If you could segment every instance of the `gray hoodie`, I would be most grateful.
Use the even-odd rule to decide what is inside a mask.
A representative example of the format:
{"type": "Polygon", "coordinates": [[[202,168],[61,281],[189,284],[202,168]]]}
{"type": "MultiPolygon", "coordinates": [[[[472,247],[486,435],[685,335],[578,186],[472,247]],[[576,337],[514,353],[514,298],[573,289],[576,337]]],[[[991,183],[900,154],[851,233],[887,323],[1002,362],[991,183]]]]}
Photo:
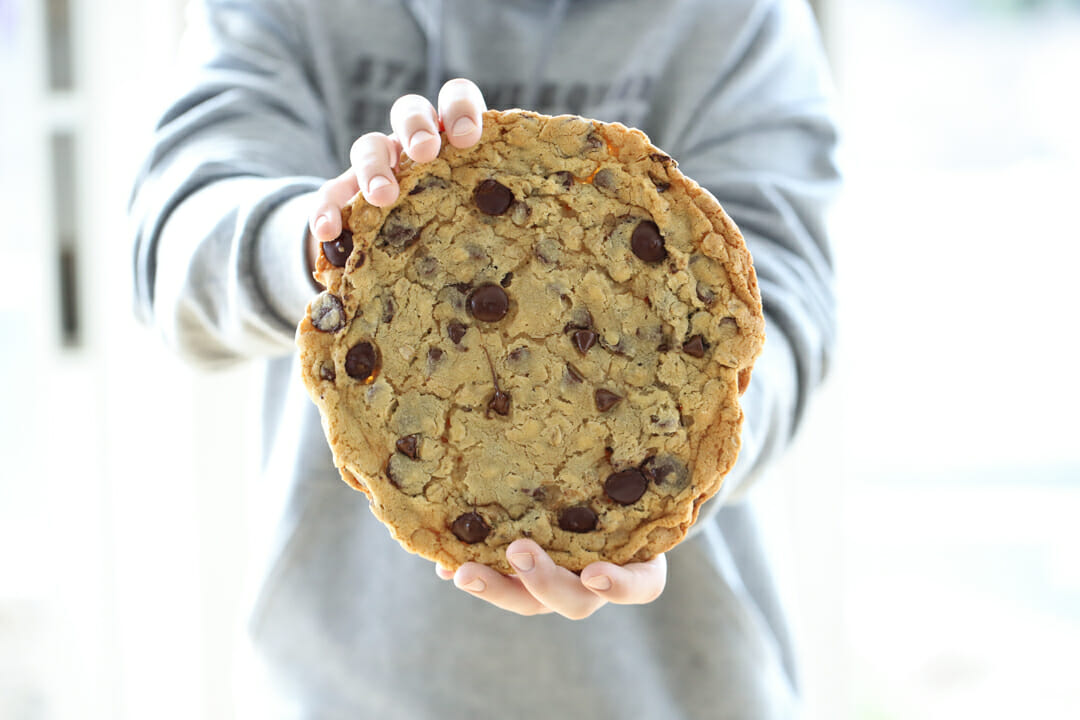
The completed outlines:
{"type": "Polygon", "coordinates": [[[266,370],[263,475],[257,512],[267,525],[241,658],[241,701],[252,718],[786,718],[796,714],[798,693],[791,645],[745,491],[788,444],[827,365],[835,331],[831,255],[824,230],[824,209],[837,184],[829,88],[816,29],[805,0],[455,0],[206,0],[196,8],[185,55],[186,78],[162,117],[132,200],[137,310],[181,355],[206,366],[256,360],[266,370]],[[437,579],[429,562],[405,553],[371,515],[364,497],[340,482],[314,409],[299,383],[292,337],[314,289],[304,261],[306,222],[316,187],[346,167],[351,141],[368,130],[387,130],[392,100],[411,91],[434,97],[443,81],[457,75],[477,81],[491,107],[574,113],[640,127],[693,178],[712,192],[742,229],[755,260],[768,323],[766,345],[745,398],[744,450],[719,495],[707,505],[689,539],[669,553],[668,589],[649,606],[607,606],[584,622],[552,616],[524,618],[496,609],[437,579]]]}

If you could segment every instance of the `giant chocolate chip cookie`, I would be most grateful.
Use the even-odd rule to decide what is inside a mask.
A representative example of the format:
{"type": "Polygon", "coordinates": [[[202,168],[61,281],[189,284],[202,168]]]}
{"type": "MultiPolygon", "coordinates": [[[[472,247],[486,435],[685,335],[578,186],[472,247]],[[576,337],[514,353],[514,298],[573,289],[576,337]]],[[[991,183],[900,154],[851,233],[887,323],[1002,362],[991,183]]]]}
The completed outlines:
{"type": "Polygon", "coordinates": [[[323,247],[316,276],[328,290],[312,301],[297,334],[304,383],[320,410],[335,462],[346,482],[367,494],[373,511],[405,548],[453,569],[470,560],[510,572],[503,551],[512,540],[529,536],[572,571],[600,559],[621,563],[645,560],[678,544],[736,459],[742,416],[739,400],[764,339],[762,307],[752,262],[740,233],[713,197],[677,170],[676,163],[635,130],[576,117],[493,111],[484,115],[482,140],[466,151],[445,144],[438,159],[422,166],[402,158],[399,199],[391,208],[374,208],[358,195],[344,211],[346,232],[323,247]]]}

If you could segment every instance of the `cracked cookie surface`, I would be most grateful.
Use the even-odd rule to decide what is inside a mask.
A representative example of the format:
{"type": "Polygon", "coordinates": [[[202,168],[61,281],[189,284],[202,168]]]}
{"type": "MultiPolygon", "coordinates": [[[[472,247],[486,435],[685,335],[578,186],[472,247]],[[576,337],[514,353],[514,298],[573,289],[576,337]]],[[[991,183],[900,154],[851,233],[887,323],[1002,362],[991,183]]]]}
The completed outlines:
{"type": "Polygon", "coordinates": [[[765,336],[757,280],[741,234],[713,197],[689,179],[639,131],[574,116],[549,117],[522,111],[488,111],[479,144],[461,151],[445,142],[437,160],[419,166],[403,156],[398,174],[401,196],[391,208],[372,207],[359,195],[343,210],[344,233],[324,246],[315,274],[327,290],[312,301],[297,333],[304,384],[318,407],[342,479],[368,496],[372,510],[405,548],[452,569],[473,560],[509,573],[504,547],[519,537],[532,537],[561,565],[575,571],[598,559],[622,564],[643,561],[679,543],[737,458],[742,417],[739,401],[765,336]]]}

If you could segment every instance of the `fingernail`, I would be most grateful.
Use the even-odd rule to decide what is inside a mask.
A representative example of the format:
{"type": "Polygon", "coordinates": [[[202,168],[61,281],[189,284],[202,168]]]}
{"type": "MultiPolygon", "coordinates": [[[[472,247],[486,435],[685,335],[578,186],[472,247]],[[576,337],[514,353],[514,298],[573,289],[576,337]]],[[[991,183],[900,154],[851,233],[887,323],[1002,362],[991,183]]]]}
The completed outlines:
{"type": "Polygon", "coordinates": [[[604,591],[611,589],[612,585],[611,579],[608,577],[603,575],[599,575],[588,579],[584,583],[585,585],[593,590],[604,591]]]}
{"type": "Polygon", "coordinates": [[[478,128],[476,124],[469,116],[463,116],[456,121],[453,125],[452,130],[454,136],[458,137],[467,135],[473,132],[478,128]]]}
{"type": "Polygon", "coordinates": [[[510,562],[514,567],[516,569],[522,572],[528,572],[534,569],[535,563],[533,555],[529,553],[516,553],[508,556],[510,562]]]}
{"type": "Polygon", "coordinates": [[[486,585],[481,578],[476,578],[468,583],[460,586],[465,590],[475,593],[480,593],[486,589],[486,585]]]}
{"type": "Polygon", "coordinates": [[[409,146],[410,150],[414,149],[418,146],[430,141],[436,137],[433,134],[425,130],[418,130],[410,137],[409,146]]]}
{"type": "Polygon", "coordinates": [[[328,227],[330,223],[330,217],[324,214],[316,218],[315,227],[315,234],[318,236],[328,235],[329,231],[328,227]]]}
{"type": "Polygon", "coordinates": [[[372,194],[382,188],[391,185],[390,181],[386,177],[379,175],[375,175],[369,182],[368,189],[368,193],[372,194]]]}

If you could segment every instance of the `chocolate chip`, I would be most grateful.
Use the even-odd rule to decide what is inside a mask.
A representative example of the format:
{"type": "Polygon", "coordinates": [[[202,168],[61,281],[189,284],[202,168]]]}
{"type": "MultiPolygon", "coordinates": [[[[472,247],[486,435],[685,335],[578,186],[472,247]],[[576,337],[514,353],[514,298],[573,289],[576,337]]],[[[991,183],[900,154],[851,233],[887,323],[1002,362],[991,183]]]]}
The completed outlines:
{"type": "Polygon", "coordinates": [[[346,355],[345,368],[348,375],[357,380],[364,382],[369,382],[377,371],[379,366],[379,354],[377,348],[370,342],[362,341],[351,348],[346,355]]]}
{"type": "MultiPolygon", "coordinates": [[[[572,329],[590,329],[593,325],[593,318],[588,309],[583,306],[578,306],[573,309],[570,322],[565,325],[563,331],[568,332],[572,329]]],[[[568,299],[565,295],[564,300],[568,299]]]]}
{"type": "Polygon", "coordinates": [[[622,397],[605,389],[599,389],[595,391],[595,401],[597,409],[601,412],[606,412],[615,406],[622,398],[622,397]]]}
{"type": "Polygon", "coordinates": [[[706,351],[706,345],[702,336],[698,334],[689,338],[682,346],[682,351],[686,354],[696,358],[702,358],[706,351]]]}
{"type": "Polygon", "coordinates": [[[435,257],[429,256],[424,256],[417,260],[416,267],[418,275],[423,278],[430,279],[436,274],[439,269],[440,263],[435,257]]]}
{"type": "Polygon", "coordinates": [[[408,195],[415,195],[432,188],[439,189],[444,189],[450,185],[447,181],[440,177],[432,175],[422,177],[413,188],[409,191],[408,195]]]}
{"type": "Polygon", "coordinates": [[[616,189],[616,179],[613,171],[607,168],[603,168],[596,173],[593,178],[593,185],[601,189],[610,191],[616,189]]]}
{"type": "Polygon", "coordinates": [[[336,267],[344,267],[353,249],[353,239],[352,234],[348,229],[343,229],[340,235],[334,240],[321,243],[323,253],[329,262],[336,267]]]}
{"type": "Polygon", "coordinates": [[[589,330],[577,330],[571,336],[574,345],[581,355],[585,355],[590,348],[594,345],[597,339],[597,334],[589,330]]]}
{"type": "Polygon", "coordinates": [[[447,332],[448,336],[454,344],[459,344],[466,333],[466,327],[458,321],[451,321],[448,325],[447,332]]]}
{"type": "Polygon", "coordinates": [[[649,456],[642,464],[640,469],[645,476],[655,484],[675,491],[682,490],[689,482],[689,474],[687,468],[681,461],[669,456],[649,456]]]}
{"type": "Polygon", "coordinates": [[[512,362],[520,362],[523,360],[528,358],[530,353],[528,348],[524,346],[520,346],[511,350],[508,354],[508,359],[512,362]]]}
{"type": "Polygon", "coordinates": [[[651,221],[641,221],[631,235],[631,247],[634,254],[640,259],[649,263],[658,263],[667,257],[664,240],[660,233],[657,225],[651,221]]]}
{"type": "Polygon", "coordinates": [[[655,176],[650,172],[649,175],[651,181],[653,182],[654,186],[658,193],[663,193],[667,191],[670,187],[670,183],[666,181],[660,179],[655,176]]]}
{"type": "Polygon", "coordinates": [[[478,209],[485,214],[493,216],[503,215],[510,206],[514,198],[510,189],[492,179],[488,179],[481,182],[477,187],[474,194],[474,201],[478,209]]]}
{"type": "Polygon", "coordinates": [[[666,167],[673,165],[677,167],[678,164],[668,155],[661,153],[652,153],[649,158],[660,163],[666,167]]]}
{"type": "Polygon", "coordinates": [[[585,144],[585,151],[600,149],[604,145],[604,141],[592,132],[586,137],[585,144]]]}
{"type": "Polygon", "coordinates": [[[623,505],[629,505],[634,503],[642,497],[648,487],[648,479],[640,470],[632,468],[611,474],[604,483],[605,492],[611,500],[623,505]]]}
{"type": "Polygon", "coordinates": [[[332,382],[336,379],[336,372],[333,366],[325,365],[320,366],[320,375],[322,379],[327,381],[332,382]]]}
{"type": "Polygon", "coordinates": [[[396,304],[392,298],[384,298],[384,309],[381,317],[381,321],[388,324],[393,321],[396,311],[396,304]]]}
{"type": "Polygon", "coordinates": [[[567,531],[579,533],[589,532],[595,529],[598,521],[598,516],[591,508],[585,505],[580,505],[564,509],[559,515],[558,522],[560,528],[567,531]]]}
{"type": "Polygon", "coordinates": [[[412,434],[398,439],[395,444],[398,451],[411,459],[416,460],[419,456],[418,452],[419,434],[412,434]]]}
{"type": "Polygon", "coordinates": [[[486,284],[477,288],[469,295],[467,305],[470,314],[480,320],[486,322],[495,322],[502,319],[508,311],[509,302],[507,294],[500,286],[493,284],[486,284]]]}
{"type": "Polygon", "coordinates": [[[344,327],[346,318],[342,302],[338,297],[328,293],[322,293],[311,302],[310,311],[312,325],[321,331],[331,333],[336,332],[344,327]]]}
{"type": "Polygon", "coordinates": [[[513,277],[513,272],[507,272],[503,277],[500,282],[501,287],[505,288],[509,287],[512,281],[513,277]]]}
{"type": "Polygon", "coordinates": [[[488,411],[487,416],[490,417],[490,412],[493,411],[502,416],[508,415],[510,408],[511,398],[509,394],[497,389],[488,404],[488,411]]]}
{"type": "Polygon", "coordinates": [[[547,237],[542,237],[535,246],[534,250],[536,257],[540,259],[545,265],[557,265],[561,255],[561,247],[559,241],[553,238],[547,237]]]}
{"type": "Polygon", "coordinates": [[[567,363],[566,366],[566,373],[573,382],[585,382],[585,376],[581,375],[581,370],[567,363]]]}
{"type": "Polygon", "coordinates": [[[707,286],[701,283],[698,283],[696,289],[696,295],[706,306],[710,306],[716,301],[716,294],[707,286]]]}
{"type": "Polygon", "coordinates": [[[553,174],[551,178],[556,182],[563,187],[564,190],[570,190],[574,183],[574,178],[571,172],[565,171],[560,171],[553,174]]]}
{"type": "Polygon", "coordinates": [[[386,476],[394,487],[399,489],[403,486],[400,481],[396,476],[391,466],[393,459],[393,455],[388,460],[385,467],[385,472],[386,476]]]}
{"type": "Polygon", "coordinates": [[[427,358],[427,371],[429,376],[433,373],[441,360],[444,354],[443,350],[437,347],[432,347],[428,349],[427,358]]]}
{"type": "Polygon", "coordinates": [[[477,512],[470,512],[461,515],[454,521],[451,528],[454,535],[467,544],[474,544],[482,541],[487,537],[491,530],[491,528],[477,512]]]}
{"type": "Polygon", "coordinates": [[[401,217],[400,207],[390,213],[376,237],[376,245],[391,254],[398,254],[417,242],[420,236],[420,229],[414,226],[410,220],[401,217]]]}

